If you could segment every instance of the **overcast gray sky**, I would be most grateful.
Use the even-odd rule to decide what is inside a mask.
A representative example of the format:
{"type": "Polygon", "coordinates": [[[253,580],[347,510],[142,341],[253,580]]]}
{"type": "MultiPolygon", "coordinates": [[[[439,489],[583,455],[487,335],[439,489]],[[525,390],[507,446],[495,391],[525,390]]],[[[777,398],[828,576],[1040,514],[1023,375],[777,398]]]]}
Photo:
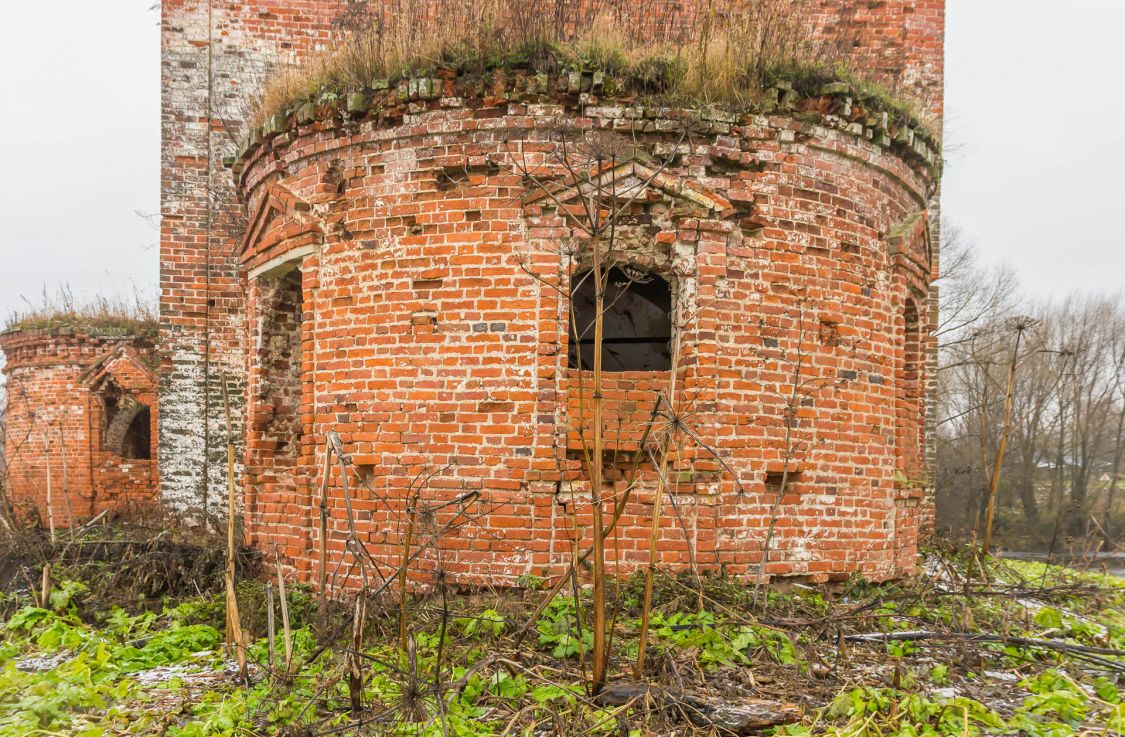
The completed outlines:
{"type": "Polygon", "coordinates": [[[37,0],[29,3],[6,3],[0,19],[0,243],[0,317],[25,307],[24,298],[37,302],[45,286],[50,292],[67,283],[76,293],[119,292],[132,294],[134,287],[156,294],[159,233],[135,212],[159,212],[159,13],[149,10],[155,0],[37,0]]]}
{"type": "MultiPolygon", "coordinates": [[[[948,0],[945,213],[976,242],[985,261],[1012,264],[1031,296],[1049,297],[1075,290],[1115,291],[1125,286],[1125,223],[1120,214],[1125,194],[1125,148],[1119,130],[1125,120],[1125,96],[1119,86],[1125,66],[1125,0],[948,0]]],[[[158,232],[136,212],[155,214],[159,206],[159,28],[152,0],[39,0],[5,6],[0,37],[0,164],[0,316],[66,283],[77,293],[157,291],[158,232]]]]}

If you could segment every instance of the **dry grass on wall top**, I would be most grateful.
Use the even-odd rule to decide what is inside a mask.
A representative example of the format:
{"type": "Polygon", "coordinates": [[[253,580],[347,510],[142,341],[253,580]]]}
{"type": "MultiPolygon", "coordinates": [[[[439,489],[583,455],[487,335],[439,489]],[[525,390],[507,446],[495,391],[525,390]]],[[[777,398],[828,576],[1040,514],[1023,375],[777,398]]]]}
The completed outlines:
{"type": "Polygon", "coordinates": [[[10,313],[0,327],[0,334],[24,330],[86,331],[101,334],[116,334],[140,337],[155,336],[158,330],[158,308],[155,300],[139,292],[109,296],[100,295],[87,300],[77,296],[67,287],[60,287],[54,295],[44,291],[37,302],[26,300],[27,308],[10,313]]]}
{"type": "Polygon", "coordinates": [[[842,64],[858,30],[839,29],[828,39],[816,35],[799,7],[804,0],[736,0],[737,12],[718,12],[714,0],[681,3],[677,11],[656,18],[646,3],[575,2],[565,0],[394,0],[384,3],[354,2],[339,22],[334,47],[302,65],[277,67],[257,101],[256,126],[271,116],[291,114],[302,104],[331,102],[349,93],[379,88],[406,77],[426,75],[442,68],[466,75],[481,74],[500,69],[520,69],[549,74],[565,71],[601,71],[611,78],[605,90],[606,97],[636,95],[664,102],[754,110],[768,90],[785,81],[807,96],[819,95],[826,84],[840,82],[901,122],[919,130],[935,130],[910,102],[895,99],[882,85],[856,76],[842,64]]]}

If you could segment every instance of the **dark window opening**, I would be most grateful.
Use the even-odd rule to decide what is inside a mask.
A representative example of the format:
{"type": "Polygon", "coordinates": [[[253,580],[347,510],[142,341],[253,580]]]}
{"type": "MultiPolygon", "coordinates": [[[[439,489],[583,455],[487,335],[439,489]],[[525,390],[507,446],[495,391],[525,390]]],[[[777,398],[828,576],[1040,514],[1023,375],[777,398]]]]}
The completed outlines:
{"type": "Polygon", "coordinates": [[[782,491],[783,483],[786,491],[791,491],[794,484],[800,483],[800,473],[796,470],[791,470],[786,473],[779,471],[771,471],[766,473],[764,484],[767,492],[776,494],[782,491]]]}
{"type": "MultiPolygon", "coordinates": [[[[671,368],[672,302],[670,284],[658,275],[631,269],[627,272],[617,267],[608,271],[604,298],[602,356],[603,370],[611,372],[638,371],[666,371],[671,368]]],[[[570,327],[568,361],[571,368],[592,369],[594,364],[596,296],[593,272],[587,271],[575,275],[571,293],[573,316],[570,327]]]]}
{"type": "Polygon", "coordinates": [[[122,457],[128,459],[139,459],[148,460],[151,456],[151,441],[150,408],[143,405],[133,418],[125,433],[122,445],[122,457]]]}
{"type": "Polygon", "coordinates": [[[924,375],[920,320],[918,308],[913,300],[908,299],[904,306],[902,318],[904,331],[903,358],[898,378],[899,386],[897,391],[898,409],[896,413],[896,443],[898,470],[908,476],[916,472],[921,452],[922,440],[923,383],[924,375]]]}
{"type": "Polygon", "coordinates": [[[124,459],[147,460],[151,458],[151,414],[148,406],[121,392],[114,384],[110,383],[102,390],[102,400],[104,404],[102,439],[102,448],[124,459]]]}

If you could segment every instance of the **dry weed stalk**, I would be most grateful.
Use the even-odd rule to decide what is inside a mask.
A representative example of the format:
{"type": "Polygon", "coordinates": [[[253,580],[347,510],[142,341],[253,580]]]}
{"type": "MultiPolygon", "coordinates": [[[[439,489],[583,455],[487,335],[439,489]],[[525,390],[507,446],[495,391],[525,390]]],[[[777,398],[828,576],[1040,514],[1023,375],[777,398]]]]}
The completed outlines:
{"type": "Polygon", "coordinates": [[[328,519],[328,490],[332,465],[332,445],[326,441],[325,446],[325,455],[322,470],[322,478],[318,503],[319,525],[318,532],[319,542],[318,569],[318,615],[322,629],[327,624],[328,608],[327,565],[328,561],[327,546],[328,519]]]}
{"type": "Polygon", "coordinates": [[[364,681],[362,659],[361,655],[363,643],[364,628],[366,621],[366,597],[363,591],[355,595],[351,647],[348,654],[348,688],[352,711],[357,713],[363,710],[363,689],[364,681]]]}
{"type": "Polygon", "coordinates": [[[267,627],[268,665],[271,670],[275,667],[275,610],[274,591],[272,583],[267,581],[266,586],[267,610],[267,627]]]}
{"type": "Polygon", "coordinates": [[[402,549],[401,563],[398,573],[400,611],[399,616],[399,634],[400,648],[403,653],[407,652],[409,640],[408,621],[408,568],[410,560],[410,554],[417,516],[417,509],[419,490],[407,501],[407,514],[406,529],[402,549]]]}
{"type": "Polygon", "coordinates": [[[50,458],[50,436],[48,431],[44,439],[48,451],[45,458],[46,482],[46,502],[50,540],[53,545],[56,541],[56,533],[53,504],[52,470],[52,466],[50,458]]]}
{"type": "MultiPolygon", "coordinates": [[[[654,577],[658,560],[658,547],[662,500],[666,492],[670,492],[666,482],[668,465],[671,453],[671,444],[674,428],[669,427],[668,435],[663,448],[658,471],[658,483],[654,498],[650,532],[648,564],[645,573],[645,577],[641,616],[641,628],[639,636],[637,658],[634,671],[635,677],[639,679],[643,677],[651,610],[654,577]]],[[[674,336],[668,395],[666,402],[670,413],[675,417],[677,405],[676,392],[680,353],[680,338],[682,330],[676,328],[674,336]]]]}
{"type": "Polygon", "coordinates": [[[224,373],[221,377],[221,385],[227,436],[227,464],[228,486],[226,566],[224,575],[226,606],[226,638],[228,648],[233,648],[237,658],[239,670],[239,678],[245,682],[248,678],[247,653],[248,638],[242,629],[235,587],[236,567],[236,545],[235,536],[236,510],[235,449],[233,427],[227,381],[227,377],[224,373]]]}
{"type": "Polygon", "coordinates": [[[281,568],[278,550],[275,543],[274,549],[276,573],[279,593],[285,652],[285,671],[286,677],[292,674],[293,658],[292,634],[291,630],[287,595],[284,577],[281,568]]]}
{"type": "Polygon", "coordinates": [[[75,522],[70,494],[68,472],[68,467],[66,457],[66,447],[65,438],[61,425],[55,427],[59,439],[60,457],[60,462],[62,474],[62,491],[67,513],[68,530],[70,535],[70,539],[73,540],[75,532],[75,522]]]}

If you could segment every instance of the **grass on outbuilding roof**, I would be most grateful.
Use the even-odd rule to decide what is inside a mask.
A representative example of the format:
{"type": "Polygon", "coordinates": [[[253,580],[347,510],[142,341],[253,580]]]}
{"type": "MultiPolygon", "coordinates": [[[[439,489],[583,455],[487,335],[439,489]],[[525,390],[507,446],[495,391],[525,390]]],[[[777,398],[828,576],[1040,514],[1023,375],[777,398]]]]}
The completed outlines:
{"type": "Polygon", "coordinates": [[[36,303],[25,299],[26,308],[8,314],[1,329],[4,333],[23,330],[78,329],[123,332],[134,335],[154,335],[158,327],[158,314],[155,300],[137,291],[130,295],[122,294],[109,296],[101,295],[86,300],[75,294],[69,287],[63,285],[53,294],[44,291],[36,303]]]}

